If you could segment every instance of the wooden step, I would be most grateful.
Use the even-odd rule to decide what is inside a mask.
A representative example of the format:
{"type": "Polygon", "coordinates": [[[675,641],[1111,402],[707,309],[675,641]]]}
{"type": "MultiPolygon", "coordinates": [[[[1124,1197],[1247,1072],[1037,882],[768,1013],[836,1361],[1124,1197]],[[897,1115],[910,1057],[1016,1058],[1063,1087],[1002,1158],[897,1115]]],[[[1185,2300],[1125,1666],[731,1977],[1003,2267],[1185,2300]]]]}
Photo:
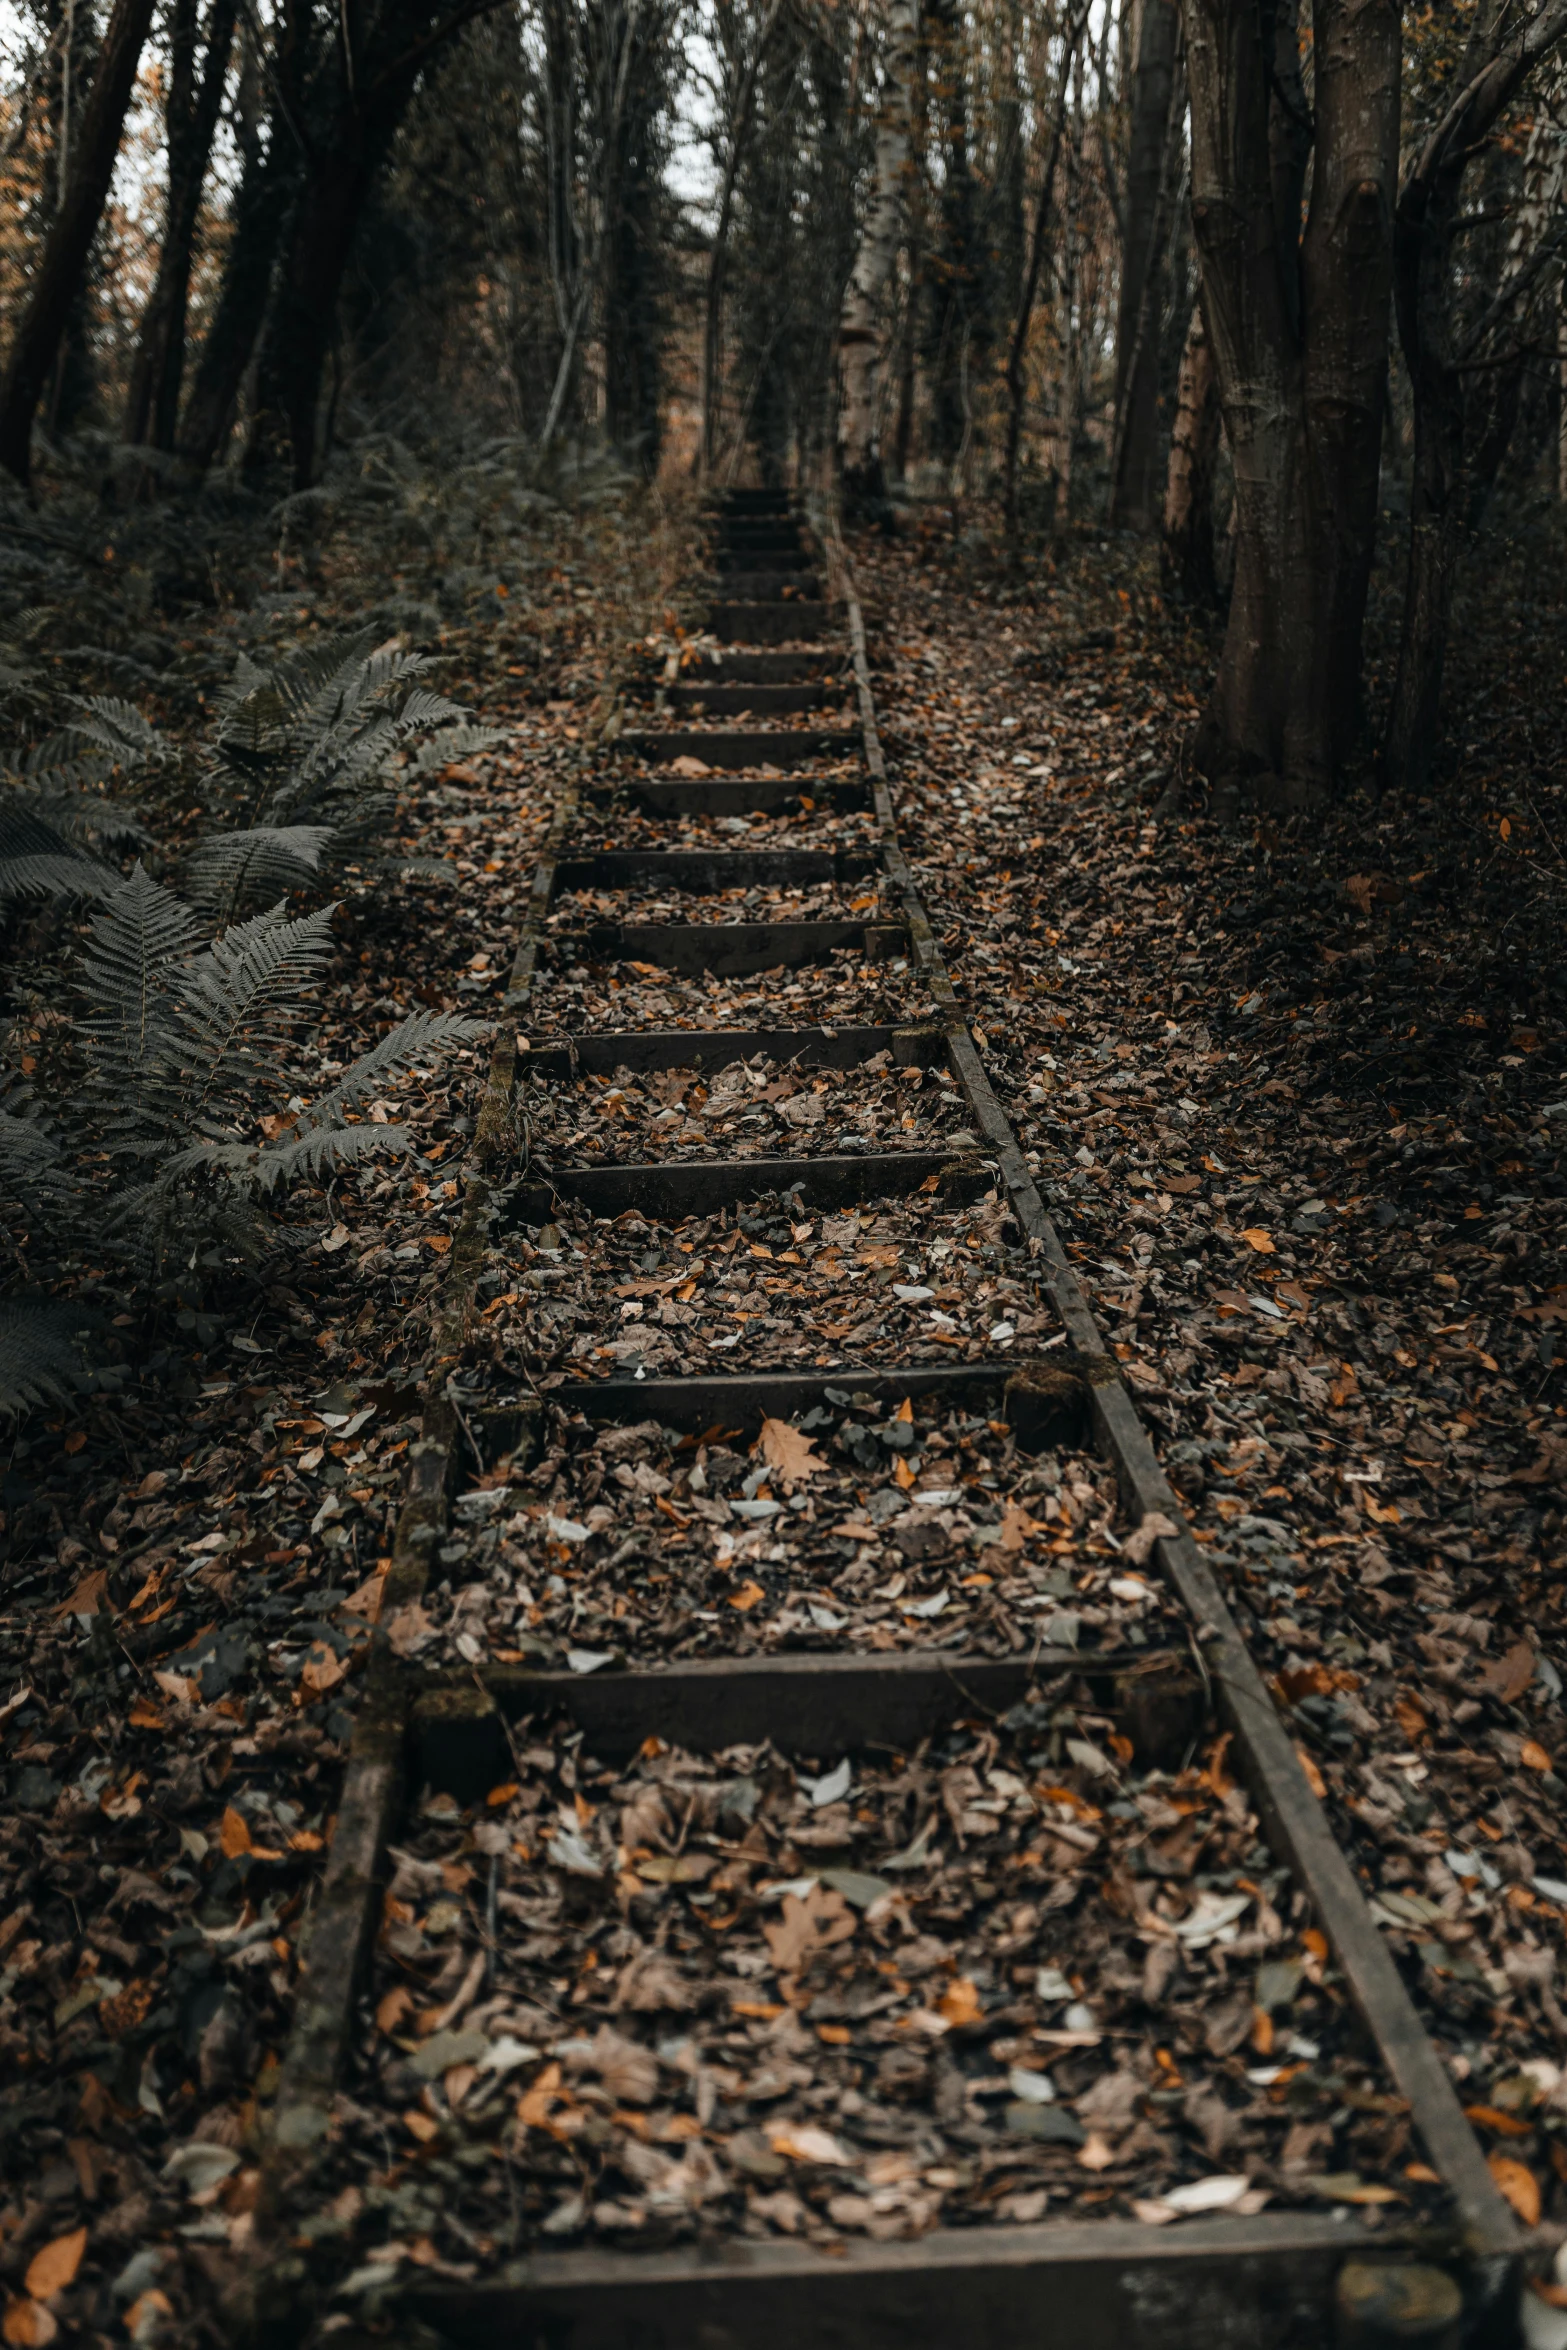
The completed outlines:
{"type": "Polygon", "coordinates": [[[552,933],[547,942],[554,961],[642,962],[686,976],[740,977],[781,967],[796,968],[826,961],[835,952],[849,950],[877,962],[907,951],[907,932],[903,924],[851,922],[759,922],[699,924],[597,924],[583,930],[552,933]]]}
{"type": "Polygon", "coordinates": [[[632,730],[621,733],[615,748],[654,765],[668,765],[681,758],[699,758],[708,769],[739,770],[762,765],[779,771],[797,769],[821,757],[853,758],[860,754],[863,742],[857,730],[837,728],[789,730],[743,730],[706,732],[694,730],[632,730]]]}
{"type": "Polygon", "coordinates": [[[719,575],[719,591],[738,602],[768,603],[775,600],[813,603],[820,600],[822,591],[819,576],[808,570],[737,570],[719,575]]]}
{"type": "Polygon", "coordinates": [[[704,685],[681,684],[668,689],[668,700],[674,711],[697,709],[711,715],[780,715],[822,707],[830,701],[848,698],[848,684],[830,687],[823,683],[797,685],[739,684],[730,685],[715,683],[704,685]]]}
{"type": "Polygon", "coordinates": [[[835,776],[801,781],[787,775],[689,778],[646,773],[627,777],[621,788],[651,813],[662,816],[697,815],[717,818],[737,815],[772,814],[809,805],[828,807],[839,813],[863,810],[872,806],[871,786],[865,776],[835,776]]]}
{"type": "Polygon", "coordinates": [[[710,895],[739,887],[807,887],[822,883],[850,884],[868,879],[880,872],[880,857],[875,851],[839,852],[829,850],[601,851],[588,856],[563,859],[555,864],[555,894],[587,889],[626,890],[637,888],[710,895]]]}
{"type": "Polygon", "coordinates": [[[848,656],[834,646],[815,649],[751,650],[703,654],[680,670],[679,681],[682,686],[699,685],[709,679],[718,682],[781,684],[815,680],[839,683],[846,694],[854,689],[848,656]]]}
{"type": "Polygon", "coordinates": [[[843,628],[843,608],[840,604],[800,599],[777,602],[718,601],[711,608],[709,618],[711,632],[720,642],[743,644],[814,642],[843,628]]]}
{"type": "Polygon", "coordinates": [[[935,1026],[896,1028],[874,1024],[837,1028],[690,1029],[584,1032],[563,1041],[549,1036],[520,1041],[527,1058],[519,1065],[525,1073],[546,1081],[570,1081],[575,1074],[611,1074],[622,1067],[638,1074],[687,1067],[697,1071],[717,1069],[764,1054],[778,1066],[850,1070],[886,1050],[896,1067],[940,1067],[949,1051],[946,1032],[935,1026]]]}
{"type": "Polygon", "coordinates": [[[540,1226],[554,1219],[560,1200],[575,1199],[593,1216],[612,1218],[629,1210],[666,1220],[709,1214],[718,1208],[789,1193],[813,1205],[836,1208],[906,1196],[932,1183],[945,1206],[956,1207],[981,1199],[997,1179],[977,1156],[924,1152],[877,1152],[864,1155],[824,1154],[815,1157],[699,1159],[551,1168],[545,1181],[539,1171],[509,1197],[511,1221],[540,1226]]]}

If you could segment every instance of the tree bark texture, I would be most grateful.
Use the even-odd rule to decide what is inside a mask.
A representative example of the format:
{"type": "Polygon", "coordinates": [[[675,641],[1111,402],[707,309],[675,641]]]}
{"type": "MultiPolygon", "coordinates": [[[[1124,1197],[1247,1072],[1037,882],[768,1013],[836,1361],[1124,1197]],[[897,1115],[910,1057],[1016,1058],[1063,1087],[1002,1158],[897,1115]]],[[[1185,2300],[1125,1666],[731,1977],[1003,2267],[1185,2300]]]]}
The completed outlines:
{"type": "Polygon", "coordinates": [[[32,427],[38,404],[68,322],[111,183],[124,121],[153,13],[153,0],[116,0],[101,47],[91,93],[74,140],[70,171],[12,343],[0,392],[0,464],[25,486],[30,479],[32,427]]]}
{"type": "Polygon", "coordinates": [[[164,230],[156,279],[142,321],[127,395],[124,440],[171,452],[174,447],[184,363],[189,288],[202,192],[220,111],[237,11],[237,0],[213,0],[208,27],[205,63],[199,87],[195,75],[196,0],[175,0],[171,23],[171,76],[166,118],[168,189],[164,230]]]}
{"type": "Polygon", "coordinates": [[[1088,7],[1080,0],[1066,32],[1023,279],[1009,345],[1005,376],[1008,400],[1003,499],[1008,546],[1015,560],[1018,524],[1017,474],[1025,390],[1025,355],[1040,274],[1049,239],[1054,190],[1078,50],[1088,23],[1088,7]]]}
{"type": "Polygon", "coordinates": [[[758,73],[782,9],[782,0],[771,0],[738,83],[706,287],[703,346],[701,467],[704,477],[711,472],[715,459],[722,349],[722,307],[736,180],[751,128],[758,73]]]}
{"type": "Polygon", "coordinates": [[[285,235],[303,165],[289,133],[275,115],[268,144],[251,148],[234,202],[232,228],[219,295],[201,351],[178,433],[178,451],[188,469],[199,478],[213,465],[231,428],[243,380],[254,356],[267,311],[276,257],[285,235]]]}
{"type": "Polygon", "coordinates": [[[879,504],[885,496],[878,430],[881,363],[886,327],[886,294],[901,238],[907,174],[910,166],[910,91],[918,34],[917,0],[891,0],[883,95],[877,134],[873,196],[841,307],[838,340],[840,394],[839,445],[843,485],[851,500],[879,504]]]}
{"type": "Polygon", "coordinates": [[[927,355],[930,367],[930,428],[934,454],[951,466],[963,451],[970,429],[969,380],[982,355],[987,330],[974,175],[971,162],[963,38],[955,0],[925,0],[924,25],[939,98],[937,125],[941,166],[938,236],[926,266],[933,298],[927,355]]]}
{"type": "Polygon", "coordinates": [[[1429,138],[1400,191],[1395,230],[1395,286],[1399,334],[1414,393],[1414,466],[1400,647],[1383,748],[1383,776],[1389,786],[1417,792],[1427,787],[1440,737],[1441,698],[1455,575],[1463,547],[1479,527],[1512,433],[1522,382],[1525,352],[1517,343],[1498,351],[1492,343],[1495,330],[1508,331],[1515,300],[1526,291],[1533,245],[1559,202],[1565,173],[1561,136],[1548,109],[1542,109],[1526,154],[1524,189],[1499,287],[1481,320],[1465,336],[1454,310],[1454,245],[1460,230],[1465,175],[1533,63],[1567,34],[1567,7],[1542,9],[1522,35],[1503,43],[1507,22],[1495,11],[1478,19],[1459,71],[1460,94],[1429,138]]]}
{"type": "Polygon", "coordinates": [[[1162,276],[1173,180],[1170,150],[1181,134],[1177,56],[1180,22],[1176,0],[1143,0],[1140,37],[1131,98],[1131,128],[1124,207],[1125,227],[1118,306],[1115,399],[1117,457],[1110,518],[1118,526],[1142,530],[1151,527],[1157,507],[1159,335],[1157,329],[1157,285],[1162,276]]]}
{"type": "Polygon", "coordinates": [[[1362,626],[1376,521],[1385,356],[1391,306],[1392,234],[1400,100],[1400,19],[1394,0],[1323,0],[1316,13],[1314,115],[1305,108],[1294,0],[1264,14],[1249,0],[1183,0],[1192,129],[1192,209],[1206,317],[1235,472],[1235,579],[1220,671],[1197,745],[1198,762],[1213,779],[1248,784],[1280,805],[1304,805],[1326,793],[1351,744],[1357,724],[1362,626]],[[1308,154],[1312,164],[1311,196],[1303,234],[1300,209],[1308,154]]]}
{"type": "Polygon", "coordinates": [[[1187,601],[1211,605],[1218,600],[1213,537],[1213,487],[1221,430],[1221,414],[1213,358],[1199,299],[1194,305],[1180,364],[1176,412],[1171,441],[1162,520],[1162,570],[1167,588],[1187,601]]]}

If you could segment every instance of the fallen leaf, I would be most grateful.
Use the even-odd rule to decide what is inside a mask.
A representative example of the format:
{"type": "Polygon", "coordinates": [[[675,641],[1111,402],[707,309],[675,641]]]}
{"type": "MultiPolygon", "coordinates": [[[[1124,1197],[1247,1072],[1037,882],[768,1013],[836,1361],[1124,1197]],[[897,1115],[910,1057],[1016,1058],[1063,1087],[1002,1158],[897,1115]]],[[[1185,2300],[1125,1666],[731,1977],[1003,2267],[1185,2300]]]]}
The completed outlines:
{"type": "Polygon", "coordinates": [[[335,1687],[347,1676],[347,1662],[339,1659],[328,1643],[318,1639],[311,1646],[301,1673],[301,1686],[313,1694],[321,1694],[335,1687]]]}
{"type": "Polygon", "coordinates": [[[845,2166],[850,2164],[851,2158],[837,2140],[824,2130],[811,2125],[785,2122],[768,2125],[767,2137],[773,2151],[795,2161],[811,2164],[845,2166]]]}
{"type": "Polygon", "coordinates": [[[405,1985],[397,1985],[383,1995],[376,2008],[376,2021],[378,2029],[386,2036],[391,2036],[410,2015],[414,2004],[412,1994],[405,1985]]]}
{"type": "Polygon", "coordinates": [[[26,2290],[37,2300],[46,2300],[72,2283],[79,2269],[88,2239],[88,2229],[84,2225],[54,2239],[35,2254],[25,2273],[26,2290]]]}
{"type": "Polygon", "coordinates": [[[241,1813],[229,1805],[223,1813],[219,1831],[220,1850],[226,1858],[234,1858],[252,1851],[252,1839],[248,1824],[241,1813]]]}
{"type": "Polygon", "coordinates": [[[21,2350],[42,2350],[55,2339],[58,2331],[57,2323],[50,2311],[40,2303],[27,2298],[15,2298],[8,2302],[0,2326],[5,2341],[21,2350]]]}
{"type": "Polygon", "coordinates": [[[712,771],[705,762],[689,754],[684,754],[666,763],[664,771],[671,774],[688,777],[696,777],[708,775],[712,771]]]}
{"type": "Polygon", "coordinates": [[[1553,1757],[1534,1740],[1524,1740],[1520,1749],[1520,1760],[1526,1768],[1541,1773],[1548,1773],[1554,1769],[1553,1757]]]}
{"type": "Polygon", "coordinates": [[[1480,1683],[1487,1691],[1505,1703],[1513,1703],[1530,1684],[1538,1667],[1533,1646],[1526,1640],[1517,1640],[1503,1656],[1483,1668],[1479,1676],[1480,1683]]]}
{"type": "Polygon", "coordinates": [[[1531,2170],[1515,2158],[1496,2153],[1489,2156],[1488,2167],[1498,2190],[1526,2227],[1532,2228],[1539,2223],[1541,2208],[1540,2188],[1531,2170]]]}
{"type": "Polygon", "coordinates": [[[785,1480],[798,1480],[821,1473],[829,1466],[816,1452],[813,1439],[782,1419],[763,1417],[760,1441],[763,1454],[770,1467],[785,1480]]]}
{"type": "Polygon", "coordinates": [[[1266,1254],[1276,1254],[1274,1241],[1266,1229],[1261,1227],[1253,1227],[1242,1230],[1241,1236],[1255,1252],[1266,1254]]]}
{"type": "Polygon", "coordinates": [[[984,2010],[975,1984],[969,1978],[960,1976],[954,1979],[938,2004],[938,2012],[951,2027],[959,2029],[977,2026],[984,2021],[984,2010]]]}
{"type": "Polygon", "coordinates": [[[850,1938],[855,1930],[855,1917],[841,1895],[816,1886],[802,1899],[789,1893],[783,1896],[781,1920],[764,1924],[763,1931],[777,1973],[784,1975],[796,1973],[810,1954],[850,1938]]]}
{"type": "Polygon", "coordinates": [[[1327,1789],[1321,1773],[1316,1763],[1304,1747],[1297,1745],[1294,1751],[1313,1794],[1320,1801],[1326,1799],[1327,1789]]]}
{"type": "Polygon", "coordinates": [[[76,1615],[96,1615],[108,1609],[107,1593],[108,1569],[92,1569],[82,1576],[70,1594],[54,1611],[57,1616],[76,1615]]]}

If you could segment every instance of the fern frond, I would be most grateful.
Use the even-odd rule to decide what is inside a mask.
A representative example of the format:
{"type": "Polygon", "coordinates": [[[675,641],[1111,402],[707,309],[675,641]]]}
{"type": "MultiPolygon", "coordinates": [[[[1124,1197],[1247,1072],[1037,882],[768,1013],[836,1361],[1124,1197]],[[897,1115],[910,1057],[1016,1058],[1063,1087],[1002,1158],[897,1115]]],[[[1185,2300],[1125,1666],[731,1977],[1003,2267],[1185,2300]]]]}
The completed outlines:
{"type": "Polygon", "coordinates": [[[0,1298],[0,1413],[13,1418],[35,1403],[67,1400],[84,1369],[81,1339],[85,1320],[82,1310],[51,1299],[0,1298]]]}
{"type": "Polygon", "coordinates": [[[68,731],[91,740],[112,753],[123,764],[137,765],[161,751],[164,738],[135,706],[115,696],[70,696],[73,706],[85,715],[68,722],[68,731]]]}
{"type": "Polygon", "coordinates": [[[335,905],[290,920],[280,904],[232,928],[175,975],[184,1076],[182,1088],[189,1118],[209,1117],[235,1126],[250,1114],[254,1089],[266,1082],[274,1062],[279,1031],[297,1021],[305,992],[312,986],[331,951],[330,927],[335,905]]]}
{"type": "Polygon", "coordinates": [[[317,1178],[330,1167],[349,1165],[382,1153],[406,1154],[414,1147],[406,1127],[390,1124],[367,1122],[349,1125],[318,1126],[296,1131],[256,1153],[255,1172],[258,1189],[268,1193],[298,1178],[317,1178]]]}
{"type": "Polygon", "coordinates": [[[190,909],[170,891],[154,882],[138,860],[130,876],[107,891],[103,910],[94,921],[81,966],[92,1004],[81,1025],[92,1051],[94,1087],[120,1103],[126,1115],[151,1105],[142,1089],[166,1071],[173,1044],[170,979],[198,948],[201,933],[190,909]]]}
{"type": "Polygon", "coordinates": [[[508,729],[464,723],[446,727],[433,739],[421,745],[411,758],[411,772],[422,775],[459,761],[480,755],[508,740],[508,729]]]}
{"type": "Polygon", "coordinates": [[[306,885],[319,873],[322,854],[335,829],[327,825],[260,826],[209,836],[191,856],[188,880],[193,902],[208,909],[236,910],[247,898],[262,893],[289,892],[306,885]]]}
{"type": "Polygon", "coordinates": [[[36,897],[63,899],[75,897],[88,898],[102,895],[107,885],[117,878],[106,869],[82,857],[46,853],[18,858],[0,857],[0,903],[10,904],[36,897]]]}
{"type": "Polygon", "coordinates": [[[344,1071],[331,1091],[314,1102],[301,1118],[318,1127],[338,1122],[345,1112],[384,1087],[392,1075],[431,1053],[443,1052],[456,1045],[473,1042],[488,1032],[486,1023],[466,1015],[420,1010],[407,1016],[344,1071]]]}

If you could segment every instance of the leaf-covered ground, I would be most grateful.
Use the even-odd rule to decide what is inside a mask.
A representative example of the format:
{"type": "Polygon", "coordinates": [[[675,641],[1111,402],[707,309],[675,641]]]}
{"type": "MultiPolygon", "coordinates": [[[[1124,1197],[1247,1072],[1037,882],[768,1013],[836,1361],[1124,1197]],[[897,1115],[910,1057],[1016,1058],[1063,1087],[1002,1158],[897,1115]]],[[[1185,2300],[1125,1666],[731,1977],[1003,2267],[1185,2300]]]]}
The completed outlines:
{"type": "MultiPolygon", "coordinates": [[[[1481,650],[1461,645],[1455,682],[1476,787],[1412,807],[1354,801],[1308,827],[1221,833],[1185,789],[1183,756],[1210,649],[1159,609],[1124,547],[1077,546],[1030,606],[1002,600],[917,536],[857,547],[901,832],[969,1015],[1118,1356],[1518,2210],[1567,2217],[1567,2027],[1555,1988],[1567,1882],[1558,1611],[1567,1491],[1559,776],[1538,649],[1510,652],[1524,590],[1501,581],[1485,642],[1513,689],[1474,691],[1481,650]]],[[[1274,2199],[1420,2208],[1432,2185],[1386,2085],[1356,2071],[1332,1967],[1272,1866],[1211,1742],[1150,1771],[1078,1679],[1036,1712],[836,1781],[840,1757],[654,1755],[610,1766],[536,1722],[493,1803],[412,1819],[312,2238],[348,2312],[415,2270],[492,2273],[531,2239],[634,2244],[710,2225],[823,2238],[1018,2221],[1073,2208],[1171,2213],[1274,2199]]],[[[250,1307],[149,1332],[100,1274],[127,1375],[75,1411],[35,1415],[7,1457],[0,2059],[11,2077],[0,2244],[12,2342],[198,2332],[245,2245],[311,1893],[325,1848],[478,1096],[477,1058],[380,1105],[415,1124],[420,1160],[322,1186],[250,1307]]],[[[551,1408],[544,1462],[478,1483],[398,1644],[422,1662],[533,1658],[575,1669],[771,1648],[1160,1647],[1174,1635],[1095,1463],[1020,1453],[1002,1424],[917,1404],[906,1418],[856,1401],[854,1366],[1045,1352],[1049,1314],[995,1207],[919,1196],[867,1211],[515,1226],[489,1263],[467,1372],[500,1395],[541,1391],[551,1408]],[[579,1380],[700,1367],[818,1366],[836,1382],[805,1474],[743,1432],[594,1434],[571,1405],[579,1380]]],[[[513,730],[505,749],[437,779],[407,814],[410,846],[452,855],[457,883],[349,906],[314,1048],[279,1067],[283,1114],[414,1000],[482,1010],[503,983],[556,792],[577,769],[626,602],[594,606],[594,556],[561,543],[519,622],[520,580],[454,646],[452,689],[513,730]]],[[[942,1069],[802,1073],[757,1055],[702,1072],[525,1085],[518,1148],[551,1167],[645,1156],[967,1146],[942,1069]]],[[[547,952],[532,1029],[928,1018],[903,969],[858,958],[722,984],[547,952]]],[[[821,809],[729,830],[589,805],[571,847],[863,846],[866,820],[821,809]]],[[[674,905],[687,921],[851,913],[841,892],[674,905]]],[[[656,913],[655,901],[562,900],[553,929],[656,913]]]]}

